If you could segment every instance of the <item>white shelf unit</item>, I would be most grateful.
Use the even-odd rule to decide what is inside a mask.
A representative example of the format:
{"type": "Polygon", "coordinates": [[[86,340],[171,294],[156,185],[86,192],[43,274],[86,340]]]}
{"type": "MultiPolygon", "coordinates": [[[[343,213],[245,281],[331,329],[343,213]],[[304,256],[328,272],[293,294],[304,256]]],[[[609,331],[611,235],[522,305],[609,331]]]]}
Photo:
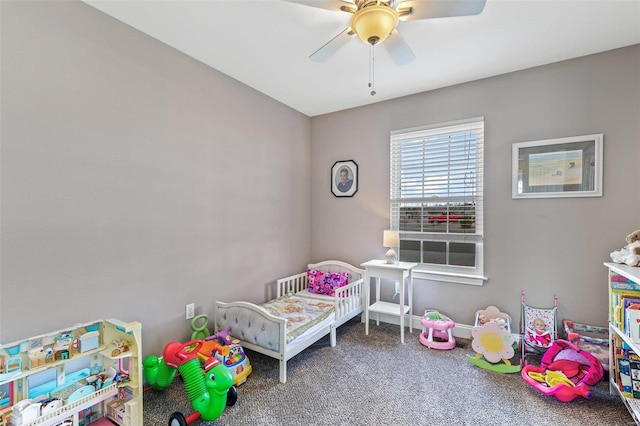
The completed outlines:
{"type": "MultiPolygon", "coordinates": [[[[143,401],[142,394],[143,381],[141,361],[141,324],[137,322],[126,323],[112,319],[74,325],[70,327],[6,344],[0,344],[0,396],[0,426],[10,425],[11,412],[17,403],[34,398],[34,403],[40,399],[55,398],[62,394],[72,392],[61,399],[61,407],[22,420],[19,426],[55,426],[66,420],[75,426],[90,425],[93,420],[85,415],[90,411],[98,418],[107,417],[119,426],[138,426],[142,424],[143,401]],[[114,381],[95,390],[87,391],[89,383],[83,375],[81,379],[70,378],[65,368],[71,362],[81,362],[84,358],[91,367],[83,370],[99,370],[103,372],[113,368],[120,378],[127,376],[126,380],[114,381]],[[42,393],[36,390],[38,386],[30,387],[29,379],[48,370],[55,372],[55,387],[42,393]],[[61,350],[57,342],[63,337],[71,343],[61,350]],[[108,415],[110,405],[121,408],[116,415],[108,415]],[[93,337],[89,346],[82,347],[84,335],[93,337]],[[33,357],[33,347],[42,349],[41,356],[33,357]]],[[[45,386],[53,385],[53,381],[48,381],[45,386]]]]}
{"type": "Polygon", "coordinates": [[[618,395],[622,400],[632,416],[637,425],[640,425],[640,399],[627,397],[622,391],[618,382],[619,378],[619,370],[617,366],[616,353],[616,345],[622,341],[636,354],[640,355],[640,345],[633,342],[631,338],[620,328],[616,324],[614,320],[615,313],[612,304],[613,299],[612,296],[614,286],[624,291],[624,293],[633,295],[637,293],[640,299],[640,267],[633,267],[622,264],[606,262],[604,264],[609,270],[608,288],[609,298],[609,330],[610,340],[609,372],[610,379],[609,383],[610,393],[618,395]],[[621,276],[627,280],[622,285],[618,284],[621,276]]]}

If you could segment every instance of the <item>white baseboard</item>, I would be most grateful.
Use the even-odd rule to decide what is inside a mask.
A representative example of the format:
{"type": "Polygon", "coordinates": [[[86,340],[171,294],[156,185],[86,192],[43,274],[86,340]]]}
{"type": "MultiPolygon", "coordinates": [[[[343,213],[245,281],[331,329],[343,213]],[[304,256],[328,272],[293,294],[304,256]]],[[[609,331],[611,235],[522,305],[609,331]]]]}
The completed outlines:
{"type": "MultiPolygon", "coordinates": [[[[456,323],[454,328],[452,330],[452,335],[459,338],[470,339],[471,337],[471,331],[474,326],[464,324],[456,323]]],[[[400,322],[398,316],[382,314],[370,314],[370,321],[376,321],[376,315],[379,315],[380,322],[392,324],[399,326],[400,322]]],[[[412,326],[414,330],[418,329],[418,333],[422,332],[421,316],[412,315],[412,326]]],[[[515,342],[519,342],[519,334],[513,333],[512,329],[512,334],[515,342]]],[[[364,313],[362,316],[362,321],[364,321],[364,313]]]]}

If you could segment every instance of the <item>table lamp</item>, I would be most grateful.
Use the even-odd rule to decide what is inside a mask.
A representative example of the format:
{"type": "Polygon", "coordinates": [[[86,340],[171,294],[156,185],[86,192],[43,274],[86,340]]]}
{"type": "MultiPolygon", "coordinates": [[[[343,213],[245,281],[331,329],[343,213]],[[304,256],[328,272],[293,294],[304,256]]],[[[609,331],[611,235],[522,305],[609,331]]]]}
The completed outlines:
{"type": "Polygon", "coordinates": [[[399,231],[391,230],[384,230],[383,239],[383,246],[390,249],[385,253],[386,262],[389,264],[396,263],[398,259],[398,255],[393,249],[399,246],[399,231]]]}

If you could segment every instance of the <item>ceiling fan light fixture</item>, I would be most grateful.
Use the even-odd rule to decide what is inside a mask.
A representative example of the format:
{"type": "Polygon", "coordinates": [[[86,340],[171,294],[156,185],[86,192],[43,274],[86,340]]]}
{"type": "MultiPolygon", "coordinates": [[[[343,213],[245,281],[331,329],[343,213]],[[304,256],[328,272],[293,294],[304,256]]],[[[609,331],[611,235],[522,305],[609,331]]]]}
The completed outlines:
{"type": "Polygon", "coordinates": [[[399,15],[393,8],[383,5],[372,5],[363,8],[357,11],[352,18],[351,23],[351,27],[361,40],[365,43],[373,45],[382,43],[397,26],[399,15]]]}

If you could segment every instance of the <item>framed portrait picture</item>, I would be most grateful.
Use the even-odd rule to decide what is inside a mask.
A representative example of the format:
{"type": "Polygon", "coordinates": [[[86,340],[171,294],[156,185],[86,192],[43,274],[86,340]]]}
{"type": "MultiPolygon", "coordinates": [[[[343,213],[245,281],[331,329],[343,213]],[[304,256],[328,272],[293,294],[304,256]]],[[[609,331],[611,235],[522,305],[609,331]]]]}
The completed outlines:
{"type": "Polygon", "coordinates": [[[592,134],[588,135],[545,140],[516,143],[512,144],[512,198],[596,197],[602,195],[603,139],[603,134],[592,134]]]}
{"type": "Polygon", "coordinates": [[[347,161],[338,161],[333,164],[331,171],[331,191],[335,197],[352,197],[357,192],[358,186],[358,167],[354,160],[349,160],[347,161]]]}

